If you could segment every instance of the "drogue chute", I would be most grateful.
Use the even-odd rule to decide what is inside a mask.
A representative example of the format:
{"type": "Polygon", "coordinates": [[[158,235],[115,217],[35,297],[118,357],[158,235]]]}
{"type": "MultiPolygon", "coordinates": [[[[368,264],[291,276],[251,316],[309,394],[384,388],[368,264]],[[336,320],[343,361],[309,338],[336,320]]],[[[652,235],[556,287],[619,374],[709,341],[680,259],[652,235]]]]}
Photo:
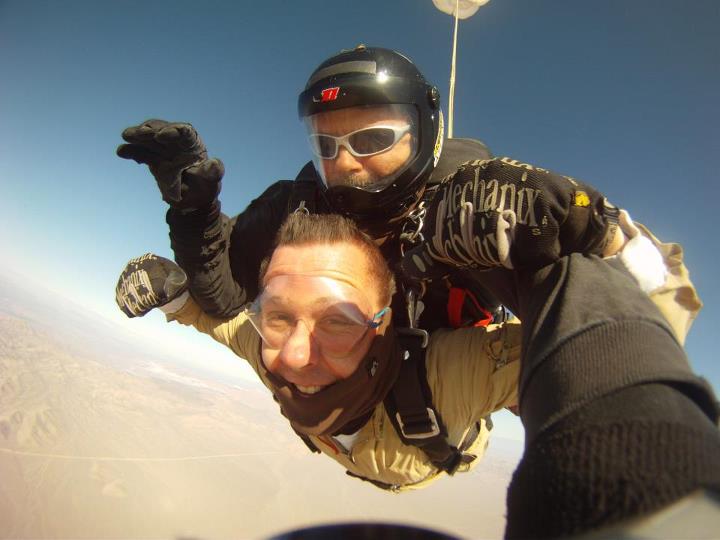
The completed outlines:
{"type": "Polygon", "coordinates": [[[476,13],[480,7],[488,3],[490,0],[432,0],[434,5],[441,11],[454,17],[454,28],[453,45],[449,94],[448,101],[448,138],[453,138],[454,91],[455,87],[456,57],[457,43],[458,23],[459,19],[467,19],[476,13]]]}

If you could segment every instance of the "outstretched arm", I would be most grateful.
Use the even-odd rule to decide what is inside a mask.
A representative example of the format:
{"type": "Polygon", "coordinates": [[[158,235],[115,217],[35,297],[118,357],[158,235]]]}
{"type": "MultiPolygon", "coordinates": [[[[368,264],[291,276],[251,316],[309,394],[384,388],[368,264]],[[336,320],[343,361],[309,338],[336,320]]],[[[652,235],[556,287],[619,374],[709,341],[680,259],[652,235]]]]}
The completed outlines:
{"type": "Polygon", "coordinates": [[[227,320],[213,317],[204,313],[189,293],[186,274],[177,264],[163,257],[149,253],[130,260],[121,273],[116,286],[116,302],[122,311],[130,318],[141,317],[157,307],[166,313],[168,320],[175,320],[185,325],[192,326],[229,348],[239,356],[247,360],[256,369],[260,348],[259,337],[243,314],[227,320]]]}
{"type": "MultiPolygon", "coordinates": [[[[604,200],[592,188],[539,171],[531,185],[521,166],[508,165],[521,175],[514,184],[497,162],[486,167],[476,163],[474,173],[456,177],[438,202],[431,203],[426,243],[402,262],[412,278],[433,277],[449,267],[473,267],[503,303],[510,306],[523,322],[520,385],[520,413],[526,432],[526,451],[509,487],[507,538],[544,538],[576,534],[651,513],[701,488],[720,492],[720,437],[716,397],[707,383],[692,372],[680,342],[701,305],[688,278],[679,246],[663,245],[649,235],[642,235],[661,249],[667,272],[643,291],[639,285],[644,277],[630,273],[631,262],[623,255],[603,260],[608,233],[615,224],[607,219],[604,200]],[[512,197],[515,207],[502,206],[512,197]],[[549,185],[537,184],[542,178],[550,180],[549,185]],[[673,321],[672,328],[662,315],[673,321]]],[[[640,236],[630,232],[627,248],[635,247],[640,236]]]]}
{"type": "Polygon", "coordinates": [[[690,326],[702,306],[684,265],[682,248],[677,244],[659,242],[644,226],[634,224],[626,212],[608,203],[603,195],[586,183],[507,158],[468,162],[444,185],[429,205],[423,231],[424,242],[406,254],[401,263],[402,272],[411,280],[422,281],[437,279],[459,268],[465,269],[497,297],[503,296],[505,304],[517,315],[520,301],[513,285],[512,269],[539,268],[571,253],[593,254],[605,257],[617,255],[631,269],[634,276],[646,284],[645,289],[673,327],[677,338],[683,343],[690,326]],[[656,262],[656,270],[648,265],[650,259],[656,262]],[[664,269],[659,282],[657,267],[664,269]]]}
{"type": "Polygon", "coordinates": [[[426,241],[403,260],[405,273],[423,278],[439,276],[453,268],[504,269],[540,267],[570,253],[580,253],[606,255],[614,253],[624,243],[617,226],[618,209],[612,205],[593,187],[578,180],[508,158],[496,158],[466,163],[440,188],[429,205],[422,233],[426,241]]]}
{"type": "Polygon", "coordinates": [[[118,147],[117,153],[120,157],[147,164],[157,183],[163,198],[170,206],[167,216],[170,232],[171,244],[176,260],[187,274],[189,287],[197,301],[207,313],[220,317],[235,316],[251,295],[256,278],[251,271],[245,271],[246,265],[252,268],[254,258],[243,249],[244,245],[258,241],[257,234],[237,243],[231,254],[231,231],[235,223],[222,214],[218,197],[224,170],[222,162],[217,159],[210,159],[204,144],[193,127],[186,123],[173,123],[160,120],[150,120],[124,130],[122,135],[126,142],[118,147]],[[237,263],[238,271],[233,275],[233,260],[237,263]]]}
{"type": "Polygon", "coordinates": [[[518,272],[518,294],[523,300],[520,314],[523,318],[523,356],[520,381],[520,412],[526,431],[526,451],[509,487],[506,537],[513,538],[566,536],[649,514],[703,487],[720,493],[720,436],[716,398],[708,384],[692,373],[682,348],[660,313],[620,262],[574,254],[536,271],[518,272]]]}

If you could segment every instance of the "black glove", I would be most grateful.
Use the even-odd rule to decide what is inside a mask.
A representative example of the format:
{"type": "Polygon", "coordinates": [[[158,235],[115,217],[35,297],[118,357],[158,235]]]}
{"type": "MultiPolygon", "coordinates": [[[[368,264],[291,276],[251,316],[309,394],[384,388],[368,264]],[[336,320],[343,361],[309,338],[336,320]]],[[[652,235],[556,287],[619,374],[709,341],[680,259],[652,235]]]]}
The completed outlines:
{"type": "Polygon", "coordinates": [[[187,275],[174,261],[148,253],[140,257],[131,259],[122,271],[116,286],[116,302],[122,311],[130,318],[144,315],[153,309],[164,305],[181,295],[187,288],[187,275]]]}
{"type": "Polygon", "coordinates": [[[218,196],[224,171],[223,163],[218,159],[208,159],[206,147],[191,124],[183,123],[170,123],[163,120],[152,119],[124,130],[121,137],[130,144],[122,144],[117,149],[117,156],[126,159],[132,159],[139,163],[148,165],[161,191],[163,200],[175,208],[186,210],[208,207],[218,196]]]}
{"type": "Polygon", "coordinates": [[[442,276],[457,268],[482,268],[532,269],[544,266],[571,252],[601,253],[616,231],[618,210],[592,187],[579,181],[506,158],[470,162],[464,165],[442,185],[429,205],[422,231],[424,242],[406,254],[401,263],[401,270],[409,279],[422,281],[442,276]]]}

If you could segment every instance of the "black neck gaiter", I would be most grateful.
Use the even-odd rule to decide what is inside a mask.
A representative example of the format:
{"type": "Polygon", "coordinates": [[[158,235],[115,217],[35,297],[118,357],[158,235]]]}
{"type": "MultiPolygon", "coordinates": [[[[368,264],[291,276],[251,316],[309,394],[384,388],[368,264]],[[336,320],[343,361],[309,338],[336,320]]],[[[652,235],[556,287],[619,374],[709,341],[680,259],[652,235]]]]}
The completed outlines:
{"type": "Polygon", "coordinates": [[[270,388],[281,407],[282,414],[286,417],[297,432],[314,436],[335,434],[343,430],[344,426],[360,418],[369,416],[371,412],[386,396],[394,384],[399,372],[401,361],[401,356],[395,337],[393,326],[389,323],[380,327],[368,352],[352,375],[331,385],[315,394],[304,394],[296,389],[294,385],[268,371],[261,360],[258,364],[259,374],[265,385],[270,388]]]}

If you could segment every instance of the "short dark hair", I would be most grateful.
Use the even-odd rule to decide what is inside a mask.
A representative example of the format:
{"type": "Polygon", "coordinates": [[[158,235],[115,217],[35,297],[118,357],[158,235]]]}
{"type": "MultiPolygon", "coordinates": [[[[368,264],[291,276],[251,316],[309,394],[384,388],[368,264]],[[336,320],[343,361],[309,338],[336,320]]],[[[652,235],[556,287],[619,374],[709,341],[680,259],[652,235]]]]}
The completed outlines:
{"type": "MultiPolygon", "coordinates": [[[[284,246],[296,246],[314,243],[334,244],[339,243],[351,243],[361,249],[367,258],[367,269],[371,277],[378,286],[381,302],[385,305],[389,305],[391,298],[395,291],[395,281],[394,276],[380,250],[372,238],[360,230],[352,220],[343,216],[335,214],[310,214],[303,212],[296,212],[289,215],[281,226],[275,238],[274,249],[284,246]]],[[[259,275],[260,290],[262,290],[264,279],[272,254],[261,263],[259,275]]]]}

